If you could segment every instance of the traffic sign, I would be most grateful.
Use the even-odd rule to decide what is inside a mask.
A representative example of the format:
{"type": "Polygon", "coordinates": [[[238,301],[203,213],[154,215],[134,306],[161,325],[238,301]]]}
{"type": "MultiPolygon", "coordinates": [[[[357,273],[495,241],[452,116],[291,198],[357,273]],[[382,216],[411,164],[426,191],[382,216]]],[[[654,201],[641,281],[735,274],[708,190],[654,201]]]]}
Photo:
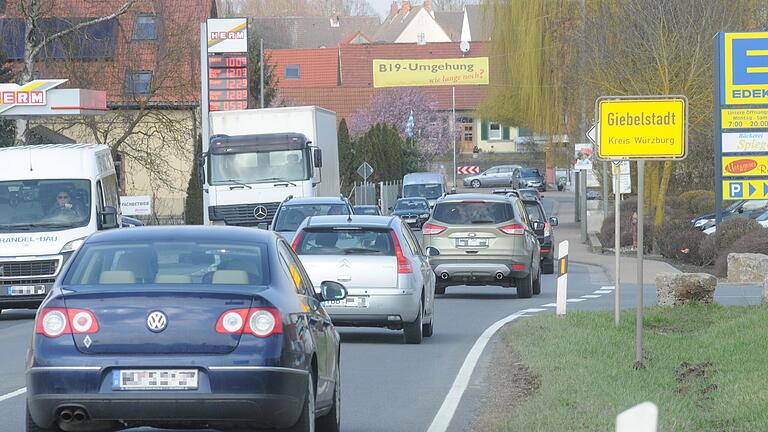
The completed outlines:
{"type": "Polygon", "coordinates": [[[763,180],[727,180],[723,181],[723,199],[728,200],[757,199],[768,199],[768,179],[763,180]]]}
{"type": "Polygon", "coordinates": [[[366,162],[363,162],[359,167],[357,170],[358,175],[359,175],[365,180],[366,180],[373,174],[374,170],[372,166],[366,162]]]}
{"type": "Polygon", "coordinates": [[[768,176],[768,154],[763,155],[741,156],[724,156],[722,164],[722,175],[725,177],[755,177],[759,176],[763,177],[768,176]]]}
{"type": "Polygon", "coordinates": [[[596,123],[590,128],[586,134],[586,136],[590,142],[594,145],[597,141],[597,129],[600,125],[596,123]]]}
{"type": "Polygon", "coordinates": [[[721,115],[721,125],[723,129],[768,129],[768,109],[764,108],[749,108],[745,109],[723,109],[721,115]]]}
{"type": "Polygon", "coordinates": [[[474,174],[478,174],[479,172],[479,166],[461,166],[457,167],[457,174],[461,175],[474,174]]]}
{"type": "Polygon", "coordinates": [[[768,32],[743,32],[739,33],[718,33],[718,44],[720,63],[720,105],[763,105],[768,103],[768,73],[765,68],[768,63],[768,32]]]}
{"type": "Polygon", "coordinates": [[[637,160],[683,160],[687,154],[687,127],[688,123],[687,100],[684,96],[650,96],[648,97],[601,97],[596,102],[596,117],[600,125],[597,134],[597,155],[599,159],[618,160],[626,159],[637,160]]]}

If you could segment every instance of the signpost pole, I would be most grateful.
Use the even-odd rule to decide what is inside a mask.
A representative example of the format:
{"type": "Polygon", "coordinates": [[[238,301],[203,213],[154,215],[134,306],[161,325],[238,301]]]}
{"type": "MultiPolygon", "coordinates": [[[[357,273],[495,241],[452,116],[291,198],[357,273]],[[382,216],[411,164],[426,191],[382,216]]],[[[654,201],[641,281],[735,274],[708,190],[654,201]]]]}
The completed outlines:
{"type": "Polygon", "coordinates": [[[713,63],[714,77],[714,99],[713,109],[714,133],[713,137],[714,153],[714,177],[715,207],[714,211],[715,215],[715,222],[718,226],[722,219],[723,184],[722,173],[722,145],[721,100],[721,71],[720,67],[722,60],[720,54],[720,47],[723,42],[723,33],[719,33],[714,39],[715,62],[713,63]]]}
{"type": "Polygon", "coordinates": [[[581,233],[581,237],[582,243],[587,243],[587,205],[586,201],[587,181],[587,170],[581,170],[579,176],[580,174],[580,180],[579,184],[580,192],[580,213],[581,233]]]}
{"type": "Polygon", "coordinates": [[[452,88],[452,116],[450,124],[451,128],[451,135],[453,138],[453,185],[454,191],[457,187],[456,178],[457,165],[456,132],[456,127],[455,120],[456,122],[455,103],[455,85],[452,88]]]}
{"type": "Polygon", "coordinates": [[[637,188],[638,192],[637,207],[638,222],[637,227],[638,244],[637,249],[637,289],[636,322],[636,337],[635,352],[636,350],[635,365],[636,368],[641,368],[643,363],[643,309],[644,305],[643,296],[643,282],[644,237],[644,160],[638,160],[637,165],[638,172],[637,174],[638,184],[637,188]]]}
{"type": "Polygon", "coordinates": [[[604,218],[608,216],[609,200],[608,196],[609,192],[608,181],[609,183],[609,165],[607,161],[603,161],[602,165],[603,171],[603,179],[602,183],[603,187],[603,216],[604,218]]]}
{"type": "Polygon", "coordinates": [[[620,224],[620,206],[621,196],[619,168],[620,168],[620,162],[613,162],[613,169],[614,190],[615,212],[614,244],[615,250],[615,273],[614,282],[615,288],[614,293],[615,297],[614,308],[614,324],[618,329],[620,322],[620,294],[621,290],[620,286],[620,253],[621,247],[620,224]]]}

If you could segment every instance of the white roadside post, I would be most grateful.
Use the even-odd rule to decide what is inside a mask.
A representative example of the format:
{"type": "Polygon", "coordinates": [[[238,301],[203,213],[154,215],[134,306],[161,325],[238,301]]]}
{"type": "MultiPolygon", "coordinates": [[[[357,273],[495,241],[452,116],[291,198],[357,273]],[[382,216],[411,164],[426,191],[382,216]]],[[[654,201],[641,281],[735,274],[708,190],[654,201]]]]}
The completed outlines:
{"type": "Polygon", "coordinates": [[[558,259],[559,275],[557,279],[556,308],[556,314],[563,317],[566,313],[567,295],[567,273],[568,255],[569,243],[567,240],[561,242],[558,246],[558,259]]]}
{"type": "Polygon", "coordinates": [[[644,402],[619,414],[616,419],[616,432],[657,432],[658,428],[658,408],[653,402],[644,402]]]}

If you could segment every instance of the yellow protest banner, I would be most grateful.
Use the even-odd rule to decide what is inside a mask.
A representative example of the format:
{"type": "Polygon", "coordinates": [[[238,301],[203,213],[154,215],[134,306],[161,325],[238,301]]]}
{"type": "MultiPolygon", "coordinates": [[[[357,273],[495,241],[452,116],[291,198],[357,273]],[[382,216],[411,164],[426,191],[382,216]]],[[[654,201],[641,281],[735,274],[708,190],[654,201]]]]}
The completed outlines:
{"type": "Polygon", "coordinates": [[[373,77],[374,87],[434,86],[489,85],[489,62],[487,57],[474,57],[472,58],[440,59],[399,59],[373,60],[373,77]]]}

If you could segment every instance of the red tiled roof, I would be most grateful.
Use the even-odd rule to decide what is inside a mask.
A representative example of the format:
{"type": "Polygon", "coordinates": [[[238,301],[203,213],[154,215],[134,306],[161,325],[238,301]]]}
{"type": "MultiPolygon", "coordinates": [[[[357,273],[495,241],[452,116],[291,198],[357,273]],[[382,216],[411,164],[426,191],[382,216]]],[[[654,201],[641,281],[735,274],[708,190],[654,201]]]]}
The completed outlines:
{"type": "Polygon", "coordinates": [[[338,85],[338,48],[320,48],[318,49],[299,49],[265,50],[265,55],[268,59],[278,80],[279,88],[304,87],[326,87],[338,85]],[[299,79],[285,79],[285,65],[295,65],[300,67],[299,79]]]}
{"type": "MultiPolygon", "coordinates": [[[[153,86],[157,86],[156,94],[151,98],[151,103],[166,104],[198,105],[200,97],[199,54],[199,24],[216,12],[214,0],[138,0],[126,13],[117,18],[118,22],[114,56],[110,59],[38,62],[36,66],[42,78],[69,78],[69,87],[80,87],[107,91],[108,102],[112,104],[131,104],[135,102],[134,97],[124,95],[125,76],[127,71],[153,71],[153,86]],[[139,14],[152,14],[158,17],[157,28],[157,41],[132,41],[134,22],[139,14]]],[[[60,17],[97,17],[111,14],[123,4],[126,0],[57,0],[54,15],[60,17]]],[[[7,17],[18,17],[18,2],[27,0],[9,0],[6,9],[7,17]]]]}
{"type": "Polygon", "coordinates": [[[352,115],[369,104],[370,100],[374,93],[374,88],[318,87],[312,88],[280,88],[279,94],[282,99],[290,105],[294,106],[305,105],[315,105],[336,112],[338,122],[345,118],[349,122],[352,115]]]}

